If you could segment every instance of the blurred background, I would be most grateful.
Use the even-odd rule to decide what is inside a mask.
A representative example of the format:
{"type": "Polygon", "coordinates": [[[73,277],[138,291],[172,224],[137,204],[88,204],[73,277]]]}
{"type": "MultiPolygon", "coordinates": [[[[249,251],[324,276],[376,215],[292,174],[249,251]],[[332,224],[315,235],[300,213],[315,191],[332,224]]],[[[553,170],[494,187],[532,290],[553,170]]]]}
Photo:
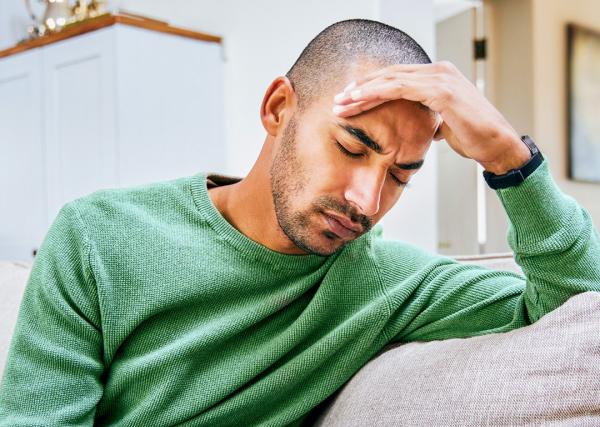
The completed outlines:
{"type": "MultiPolygon", "coordinates": [[[[262,98],[272,79],[286,73],[307,43],[330,23],[349,18],[376,19],[406,31],[422,45],[432,58],[451,60],[495,104],[520,134],[530,134],[544,153],[557,185],[590,212],[597,227],[600,220],[600,3],[595,0],[326,0],[185,1],[179,0],[82,1],[0,0],[0,260],[31,260],[62,204],[101,188],[130,186],[195,174],[202,171],[245,176],[257,157],[266,135],[258,117],[262,98]]],[[[496,193],[484,183],[479,165],[453,152],[443,141],[432,145],[423,169],[383,221],[384,237],[407,241],[441,254],[479,254],[511,251],[506,241],[507,219],[496,193]]]]}

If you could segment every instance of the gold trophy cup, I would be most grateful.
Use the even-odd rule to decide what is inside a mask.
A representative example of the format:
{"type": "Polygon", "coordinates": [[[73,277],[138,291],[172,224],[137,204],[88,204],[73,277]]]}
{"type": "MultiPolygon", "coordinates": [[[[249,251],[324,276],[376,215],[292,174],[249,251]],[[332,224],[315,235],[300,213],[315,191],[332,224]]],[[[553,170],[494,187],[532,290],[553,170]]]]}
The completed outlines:
{"type": "Polygon", "coordinates": [[[33,9],[31,0],[24,0],[28,12],[34,23],[28,29],[28,33],[32,38],[59,31],[63,29],[66,25],[101,15],[106,13],[106,2],[102,0],[92,0],[89,4],[87,0],[79,0],[72,6],[68,0],[38,0],[38,2],[46,5],[41,20],[33,9]]]}

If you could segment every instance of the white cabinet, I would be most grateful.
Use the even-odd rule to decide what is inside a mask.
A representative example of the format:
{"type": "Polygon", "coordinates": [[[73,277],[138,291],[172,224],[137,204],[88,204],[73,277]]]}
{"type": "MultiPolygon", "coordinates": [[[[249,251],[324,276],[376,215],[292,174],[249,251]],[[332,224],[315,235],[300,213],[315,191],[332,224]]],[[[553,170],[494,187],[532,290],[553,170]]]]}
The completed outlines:
{"type": "Polygon", "coordinates": [[[46,152],[48,219],[49,224],[65,202],[98,189],[120,185],[117,173],[118,155],[117,146],[120,140],[116,127],[118,119],[116,112],[120,98],[116,94],[115,76],[118,72],[115,59],[115,37],[121,28],[111,27],[41,48],[43,66],[44,131],[46,152]]]}
{"type": "Polygon", "coordinates": [[[29,51],[15,56],[9,57],[0,61],[0,259],[31,259],[31,251],[37,247],[47,227],[46,171],[43,123],[42,90],[42,57],[38,52],[29,51]]]}
{"type": "Polygon", "coordinates": [[[112,25],[100,29],[0,59],[0,259],[30,260],[61,206],[68,201],[102,188],[129,186],[194,174],[202,170],[218,171],[224,169],[223,92],[221,44],[125,25],[112,25]]]}

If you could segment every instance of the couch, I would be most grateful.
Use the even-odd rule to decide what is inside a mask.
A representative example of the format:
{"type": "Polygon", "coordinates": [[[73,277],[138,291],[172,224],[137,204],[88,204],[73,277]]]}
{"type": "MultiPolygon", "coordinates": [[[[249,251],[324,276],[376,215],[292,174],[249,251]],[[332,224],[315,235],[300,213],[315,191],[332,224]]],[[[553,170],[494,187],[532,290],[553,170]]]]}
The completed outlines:
{"type": "MultiPolygon", "coordinates": [[[[315,409],[307,419],[308,425],[336,427],[340,426],[600,426],[600,292],[586,292],[574,296],[557,309],[549,313],[532,325],[505,333],[466,338],[426,342],[396,343],[387,346],[358,371],[346,384],[315,409]]],[[[15,323],[21,298],[31,267],[30,263],[0,261],[0,374],[4,366],[9,342],[15,323]]],[[[523,273],[509,253],[457,257],[460,262],[478,264],[493,269],[523,273]]]]}
{"type": "MultiPolygon", "coordinates": [[[[322,427],[388,426],[600,426],[600,292],[584,292],[572,297],[561,306],[531,325],[508,332],[465,338],[425,342],[395,343],[386,347],[367,363],[340,389],[313,411],[309,424],[322,427]]],[[[454,257],[461,262],[479,264],[495,270],[506,270],[524,274],[510,253],[454,257]]]]}

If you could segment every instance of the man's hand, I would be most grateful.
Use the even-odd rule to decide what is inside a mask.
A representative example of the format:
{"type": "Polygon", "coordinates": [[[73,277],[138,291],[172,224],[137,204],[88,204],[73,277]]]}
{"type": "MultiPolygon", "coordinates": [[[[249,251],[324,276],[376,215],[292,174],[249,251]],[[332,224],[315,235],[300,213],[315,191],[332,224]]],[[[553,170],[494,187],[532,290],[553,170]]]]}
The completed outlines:
{"type": "Polygon", "coordinates": [[[461,156],[475,160],[487,170],[496,174],[503,174],[522,165],[531,157],[531,153],[514,129],[501,114],[453,64],[444,61],[431,64],[397,64],[380,69],[350,84],[340,93],[335,96],[333,110],[339,117],[348,117],[373,108],[385,102],[400,99],[404,99],[419,102],[438,114],[438,127],[434,139],[444,139],[461,156]]]}

